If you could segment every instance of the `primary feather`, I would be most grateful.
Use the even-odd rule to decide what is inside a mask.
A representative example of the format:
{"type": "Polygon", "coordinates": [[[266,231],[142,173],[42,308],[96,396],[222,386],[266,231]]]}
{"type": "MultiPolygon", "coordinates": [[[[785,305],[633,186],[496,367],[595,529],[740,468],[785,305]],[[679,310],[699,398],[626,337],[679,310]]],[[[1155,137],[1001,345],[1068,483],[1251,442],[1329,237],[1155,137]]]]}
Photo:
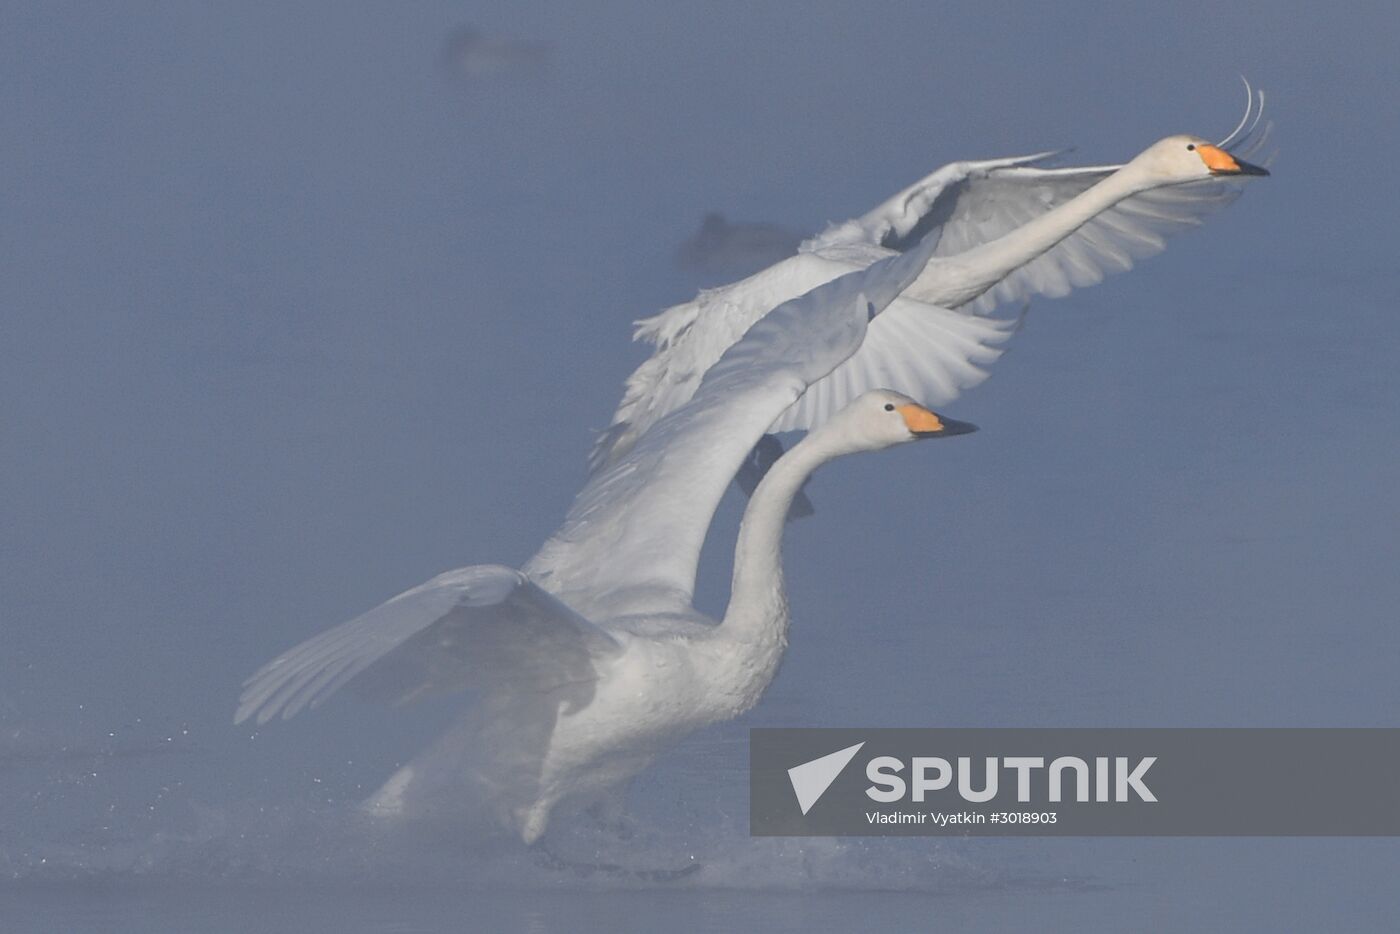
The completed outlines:
{"type": "MultiPolygon", "coordinates": [[[[1019,306],[1035,295],[1058,297],[1132,267],[1135,261],[1164,250],[1167,237],[1195,226],[1240,195],[1239,181],[1202,174],[1197,179],[1163,175],[1085,217],[1076,217],[1057,242],[1005,270],[988,251],[1116,178],[1128,165],[1048,169],[1042,164],[1059,152],[1043,152],[1025,156],[947,164],[859,217],[833,226],[800,246],[799,253],[734,284],[700,292],[697,297],[637,323],[634,338],[654,345],[653,353],[626,381],[622,400],[589,455],[590,472],[598,472],[617,460],[662,417],[690,398],[704,373],[735,340],[772,307],[819,284],[899,252],[926,236],[936,240],[928,266],[891,311],[873,322],[864,345],[839,370],[808,389],[798,404],[775,420],[772,431],[815,428],[859,392],[885,385],[938,405],[982,381],[1016,323],[989,316],[1001,306],[1019,306]],[[967,265],[972,255],[995,270],[984,282],[967,265]]],[[[1263,142],[1251,136],[1259,122],[1255,121],[1231,143],[1247,155],[1263,142]]]]}
{"type": "MultiPolygon", "coordinates": [[[[441,739],[393,775],[366,805],[376,815],[428,814],[475,799],[529,843],[539,838],[559,802],[589,803],[645,767],[660,746],[702,725],[737,715],[755,703],[773,676],[786,643],[787,615],[778,548],[787,512],[809,473],[831,457],[916,440],[901,410],[919,407],[895,393],[862,400],[780,459],[756,490],[740,528],[731,601],[720,625],[698,613],[690,603],[700,549],[726,486],[772,420],[861,345],[869,321],[913,281],[933,248],[931,241],[825,284],[777,307],[724,352],[690,399],[664,418],[614,466],[594,476],[577,497],[563,524],[523,570],[483,564],[445,573],[279,655],[246,681],[234,719],[262,722],[314,706],[344,687],[371,688],[400,701],[439,691],[473,691],[477,701],[441,739]]],[[[938,418],[925,410],[918,432],[928,433],[938,418]]]]}

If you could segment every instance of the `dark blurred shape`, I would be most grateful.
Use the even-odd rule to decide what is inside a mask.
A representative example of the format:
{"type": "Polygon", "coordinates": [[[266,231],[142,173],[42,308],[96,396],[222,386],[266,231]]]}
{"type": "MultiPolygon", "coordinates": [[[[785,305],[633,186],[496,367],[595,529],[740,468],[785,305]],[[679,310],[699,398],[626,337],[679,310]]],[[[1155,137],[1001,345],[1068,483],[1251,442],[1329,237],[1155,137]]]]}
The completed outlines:
{"type": "MultiPolygon", "coordinates": [[[[781,442],[774,434],[764,434],[739,469],[734,480],[747,497],[752,497],[760,481],[772,466],[784,454],[784,447],[781,442]]],[[[815,512],[814,506],[805,492],[805,482],[790,505],[787,517],[789,521],[812,516],[815,512]]]]}
{"type": "Polygon", "coordinates": [[[494,78],[535,76],[544,73],[552,60],[554,49],[552,43],[487,36],[472,26],[462,26],[452,31],[444,43],[442,57],[444,65],[455,77],[471,81],[494,78]]]}
{"type": "Polygon", "coordinates": [[[700,274],[708,279],[712,277],[728,280],[745,277],[794,254],[802,241],[807,238],[802,234],[770,223],[730,223],[719,213],[709,213],[705,217],[699,230],[681,245],[676,254],[677,263],[683,268],[700,274]]]}

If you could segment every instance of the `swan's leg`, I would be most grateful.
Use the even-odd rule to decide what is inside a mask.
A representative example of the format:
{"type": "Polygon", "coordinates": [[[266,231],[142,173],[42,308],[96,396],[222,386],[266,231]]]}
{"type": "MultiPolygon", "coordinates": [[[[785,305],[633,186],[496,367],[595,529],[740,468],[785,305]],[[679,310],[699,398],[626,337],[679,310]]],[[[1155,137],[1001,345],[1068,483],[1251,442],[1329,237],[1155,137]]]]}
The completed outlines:
{"type": "MultiPolygon", "coordinates": [[[[776,436],[766,433],[754,447],[736,474],[735,481],[747,498],[751,497],[763,477],[771,467],[784,454],[784,448],[776,436]]],[[[816,511],[804,491],[800,489],[790,505],[787,517],[789,521],[810,516],[816,511]]]]}
{"type": "Polygon", "coordinates": [[[400,816],[406,811],[406,792],[414,777],[415,773],[412,765],[406,765],[397,770],[378,790],[361,804],[361,809],[372,816],[386,818],[400,816]]]}
{"type": "Polygon", "coordinates": [[[528,846],[537,842],[543,834],[548,824],[549,816],[553,801],[539,801],[527,807],[517,809],[514,814],[522,839],[528,846]]]}
{"type": "Polygon", "coordinates": [[[473,716],[468,716],[446,730],[432,745],[392,773],[383,784],[360,805],[362,811],[374,817],[406,817],[417,818],[440,814],[455,819],[481,811],[483,789],[477,780],[473,767],[479,742],[478,724],[473,716]]]}

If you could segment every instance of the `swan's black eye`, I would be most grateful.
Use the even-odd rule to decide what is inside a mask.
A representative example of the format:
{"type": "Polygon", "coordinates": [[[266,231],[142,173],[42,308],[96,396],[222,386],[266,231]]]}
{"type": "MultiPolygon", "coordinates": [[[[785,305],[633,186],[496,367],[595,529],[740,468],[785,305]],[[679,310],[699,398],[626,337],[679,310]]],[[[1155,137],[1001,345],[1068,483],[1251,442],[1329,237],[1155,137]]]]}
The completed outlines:
{"type": "Polygon", "coordinates": [[[1188,151],[1194,151],[1196,148],[1195,144],[1188,144],[1186,148],[1187,148],[1188,151]]]}
{"type": "Polygon", "coordinates": [[[884,407],[884,411],[895,411],[895,406],[891,403],[886,403],[884,407]]]}

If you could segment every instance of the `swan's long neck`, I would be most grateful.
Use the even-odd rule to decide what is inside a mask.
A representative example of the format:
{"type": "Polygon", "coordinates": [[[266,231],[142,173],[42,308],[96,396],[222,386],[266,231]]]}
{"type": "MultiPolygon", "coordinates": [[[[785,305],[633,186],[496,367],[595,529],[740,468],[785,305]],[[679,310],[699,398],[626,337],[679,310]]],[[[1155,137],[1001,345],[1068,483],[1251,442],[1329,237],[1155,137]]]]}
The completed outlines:
{"type": "Polygon", "coordinates": [[[954,307],[976,298],[1014,271],[1048,251],[1098,215],[1128,197],[1154,186],[1154,182],[1135,163],[1130,163],[1075,197],[999,238],[943,260],[947,268],[940,276],[947,284],[949,295],[936,297],[938,304],[954,307]]]}
{"type": "Polygon", "coordinates": [[[717,633],[722,640],[737,650],[733,663],[734,690],[742,708],[751,707],[773,676],[785,645],[789,618],[784,586],[781,550],[783,532],[792,501],[812,472],[823,464],[847,451],[837,435],[819,429],[794,447],[771,467],[750,498],[737,536],[730,602],[717,633]]]}

